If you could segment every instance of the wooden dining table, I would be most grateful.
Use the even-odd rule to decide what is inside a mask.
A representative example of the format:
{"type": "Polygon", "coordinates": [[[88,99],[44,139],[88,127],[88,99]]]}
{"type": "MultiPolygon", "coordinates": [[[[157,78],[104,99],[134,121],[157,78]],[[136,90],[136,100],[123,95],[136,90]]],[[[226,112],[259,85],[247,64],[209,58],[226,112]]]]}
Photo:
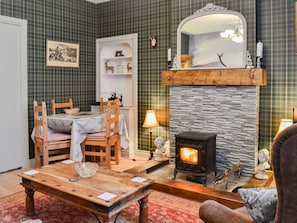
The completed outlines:
{"type": "MultiPolygon", "coordinates": [[[[87,136],[88,134],[103,131],[105,131],[106,119],[106,113],[94,112],[80,112],[72,115],[63,113],[54,115],[49,115],[47,119],[49,129],[50,129],[56,132],[68,133],[71,134],[71,141],[70,158],[71,160],[81,162],[82,158],[81,144],[87,136]]],[[[120,113],[120,129],[122,129],[119,134],[123,134],[125,125],[124,115],[120,113]]]]}

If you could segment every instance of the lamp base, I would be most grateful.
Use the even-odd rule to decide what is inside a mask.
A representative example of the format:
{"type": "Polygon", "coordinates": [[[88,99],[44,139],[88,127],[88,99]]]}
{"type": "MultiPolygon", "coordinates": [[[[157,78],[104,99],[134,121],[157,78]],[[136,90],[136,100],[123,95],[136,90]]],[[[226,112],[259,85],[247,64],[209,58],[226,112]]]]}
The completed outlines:
{"type": "Polygon", "coordinates": [[[150,149],[150,156],[148,160],[152,160],[154,158],[154,154],[152,149],[150,149]]]}

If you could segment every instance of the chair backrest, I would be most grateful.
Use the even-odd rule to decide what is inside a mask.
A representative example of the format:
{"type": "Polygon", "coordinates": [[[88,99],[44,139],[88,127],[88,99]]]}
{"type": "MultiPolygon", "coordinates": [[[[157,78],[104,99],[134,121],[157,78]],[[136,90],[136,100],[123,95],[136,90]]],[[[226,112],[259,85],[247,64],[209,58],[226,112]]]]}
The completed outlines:
{"type": "Polygon", "coordinates": [[[73,104],[72,97],[71,99],[70,97],[68,102],[58,102],[60,103],[55,102],[55,99],[53,99],[51,100],[52,108],[52,114],[56,114],[56,110],[58,109],[65,108],[71,109],[73,108],[73,104]]]}
{"type": "Polygon", "coordinates": [[[38,105],[37,101],[34,100],[33,104],[34,114],[34,130],[35,128],[34,136],[34,140],[37,141],[42,140],[45,142],[49,141],[48,140],[48,132],[47,115],[46,104],[43,100],[41,104],[42,105],[38,105]]]}
{"type": "Polygon", "coordinates": [[[100,98],[100,103],[99,110],[102,114],[107,108],[108,101],[104,101],[103,98],[100,98]]]}
{"type": "Polygon", "coordinates": [[[273,172],[274,174],[278,197],[277,202],[277,208],[276,212],[275,223],[290,223],[297,222],[297,195],[296,191],[297,185],[297,164],[296,166],[297,158],[297,124],[292,125],[284,130],[278,135],[274,141],[272,148],[271,157],[273,172]]]}
{"type": "Polygon", "coordinates": [[[119,133],[119,122],[120,108],[120,104],[119,100],[115,100],[114,102],[110,101],[107,102],[106,117],[106,135],[108,138],[111,134],[112,131],[114,135],[119,133]]]}

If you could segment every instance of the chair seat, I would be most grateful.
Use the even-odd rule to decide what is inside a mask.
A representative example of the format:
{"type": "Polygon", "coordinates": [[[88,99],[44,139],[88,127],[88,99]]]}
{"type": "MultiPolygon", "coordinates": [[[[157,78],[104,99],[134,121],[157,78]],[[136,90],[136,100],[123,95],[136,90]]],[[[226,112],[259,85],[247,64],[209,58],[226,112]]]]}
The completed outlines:
{"type": "Polygon", "coordinates": [[[55,133],[53,134],[49,134],[48,137],[48,141],[51,142],[58,141],[69,140],[71,139],[71,135],[67,134],[59,133],[55,133]]]}
{"type": "MultiPolygon", "coordinates": [[[[87,138],[102,138],[106,137],[106,132],[96,132],[98,133],[94,133],[88,134],[87,138]]],[[[114,132],[112,132],[111,131],[110,136],[113,136],[114,134],[114,132]]]]}

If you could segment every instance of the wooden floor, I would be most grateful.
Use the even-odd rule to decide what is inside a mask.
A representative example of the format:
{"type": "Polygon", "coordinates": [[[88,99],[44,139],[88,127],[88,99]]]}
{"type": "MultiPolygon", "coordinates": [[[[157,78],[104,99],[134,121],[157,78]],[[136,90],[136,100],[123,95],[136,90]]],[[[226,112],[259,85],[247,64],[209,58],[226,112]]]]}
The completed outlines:
{"type": "Polygon", "coordinates": [[[23,190],[23,188],[20,184],[21,180],[21,178],[17,176],[17,174],[24,171],[23,169],[17,169],[19,170],[15,170],[0,174],[0,197],[6,196],[22,190],[23,190]]]}
{"type": "MultiPolygon", "coordinates": [[[[152,160],[148,161],[149,160],[143,158],[131,159],[126,159],[122,158],[120,165],[112,165],[112,169],[119,171],[123,171],[135,174],[155,180],[155,182],[153,185],[153,189],[156,190],[186,198],[200,202],[209,199],[215,200],[231,208],[235,208],[243,206],[243,202],[238,193],[234,193],[225,191],[217,190],[210,188],[205,187],[198,184],[192,184],[185,182],[177,181],[163,178],[159,176],[155,176],[148,173],[153,170],[158,166],[166,165],[167,161],[162,163],[152,160]]],[[[24,169],[20,169],[0,174],[0,197],[6,196],[22,190],[24,188],[20,185],[21,179],[16,175],[20,172],[26,171],[24,169]]],[[[252,177],[247,183],[248,187],[259,187],[259,185],[265,187],[270,186],[273,178],[272,174],[273,173],[269,174],[269,179],[265,181],[256,179],[252,177]]]]}

